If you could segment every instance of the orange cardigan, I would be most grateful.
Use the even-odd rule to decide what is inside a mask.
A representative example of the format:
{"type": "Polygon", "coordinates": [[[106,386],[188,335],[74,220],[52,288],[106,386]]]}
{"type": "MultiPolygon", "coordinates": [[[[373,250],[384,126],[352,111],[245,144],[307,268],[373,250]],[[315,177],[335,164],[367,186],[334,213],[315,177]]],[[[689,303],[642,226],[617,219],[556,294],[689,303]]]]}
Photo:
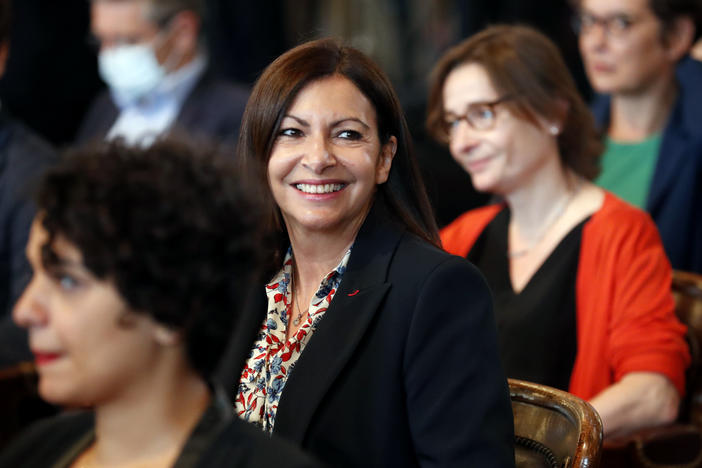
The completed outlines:
{"type": "MultiPolygon", "coordinates": [[[[676,319],[671,291],[671,267],[666,257],[655,225],[647,214],[625,203],[610,193],[606,193],[602,207],[587,221],[583,228],[576,284],[577,352],[568,390],[587,401],[631,371],[658,372],[668,377],[683,396],[685,380],[684,372],[691,359],[685,339],[686,327],[676,319]]],[[[465,257],[485,227],[504,206],[492,205],[466,212],[441,231],[441,239],[446,252],[465,257]]]]}

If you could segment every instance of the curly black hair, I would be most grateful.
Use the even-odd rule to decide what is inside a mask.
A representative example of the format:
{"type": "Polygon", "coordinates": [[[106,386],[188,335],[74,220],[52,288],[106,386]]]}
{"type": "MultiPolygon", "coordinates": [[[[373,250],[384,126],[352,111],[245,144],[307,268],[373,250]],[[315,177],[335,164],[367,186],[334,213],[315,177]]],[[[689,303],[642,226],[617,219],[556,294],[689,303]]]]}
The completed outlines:
{"type": "Polygon", "coordinates": [[[120,142],[102,143],[67,151],[58,165],[46,174],[39,189],[37,200],[40,218],[49,235],[49,240],[42,250],[42,261],[49,266],[55,256],[51,246],[58,235],[65,237],[81,251],[85,266],[98,278],[113,281],[119,293],[135,312],[147,314],[160,323],[182,332],[190,365],[206,379],[210,377],[223,351],[258,261],[262,238],[257,217],[260,211],[250,198],[231,165],[216,149],[179,140],[161,140],[147,148],[130,147],[120,142]]]}

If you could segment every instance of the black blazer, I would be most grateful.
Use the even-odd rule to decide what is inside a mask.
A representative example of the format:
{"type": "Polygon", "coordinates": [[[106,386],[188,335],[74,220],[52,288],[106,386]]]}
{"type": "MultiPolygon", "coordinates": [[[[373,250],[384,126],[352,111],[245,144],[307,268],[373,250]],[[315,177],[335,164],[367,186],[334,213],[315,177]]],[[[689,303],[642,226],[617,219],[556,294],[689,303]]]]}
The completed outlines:
{"type": "MultiPolygon", "coordinates": [[[[480,273],[466,260],[450,255],[383,220],[381,215],[371,213],[357,236],[346,272],[331,305],[300,357],[283,390],[277,412],[274,433],[296,443],[329,465],[356,467],[505,467],[514,465],[512,413],[507,385],[498,359],[496,333],[489,290],[480,273]]],[[[241,372],[268,308],[263,286],[246,308],[220,372],[230,396],[234,399],[241,372]]]]}
{"type": "MultiPolygon", "coordinates": [[[[170,133],[186,133],[191,136],[209,138],[234,145],[237,139],[243,113],[248,97],[249,92],[246,88],[215,78],[210,71],[206,70],[184,102],[170,133]]],[[[86,115],[77,135],[76,142],[81,143],[96,139],[104,139],[119,115],[119,110],[114,103],[108,90],[104,90],[95,100],[86,115]]]]}
{"type": "MultiPolygon", "coordinates": [[[[226,467],[249,468],[318,468],[322,466],[293,445],[277,438],[271,438],[240,420],[233,418],[230,404],[222,394],[217,394],[188,438],[173,468],[217,468],[226,467]]],[[[29,428],[0,454],[0,468],[68,468],[74,461],[94,440],[94,414],[88,411],[66,413],[37,423],[29,428]]]]}

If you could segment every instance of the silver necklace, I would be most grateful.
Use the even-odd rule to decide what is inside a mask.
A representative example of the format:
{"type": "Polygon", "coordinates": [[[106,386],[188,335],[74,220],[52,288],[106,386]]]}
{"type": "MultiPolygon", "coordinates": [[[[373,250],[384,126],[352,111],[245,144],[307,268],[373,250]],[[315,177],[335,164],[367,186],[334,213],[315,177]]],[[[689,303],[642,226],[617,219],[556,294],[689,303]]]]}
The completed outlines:
{"type": "Polygon", "coordinates": [[[551,228],[560,220],[569,205],[575,196],[579,191],[582,185],[580,179],[577,185],[561,203],[553,213],[552,218],[545,226],[538,235],[527,247],[514,251],[509,251],[508,247],[507,257],[510,259],[518,258],[527,254],[543,240],[548,232],[550,232],[551,228]]]}
{"type": "MultiPolygon", "coordinates": [[[[307,308],[303,311],[301,311],[299,306],[299,302],[298,300],[296,304],[298,312],[297,316],[292,320],[293,325],[297,327],[301,322],[301,321],[303,314],[306,314],[309,308],[310,307],[307,308]]],[[[292,301],[295,303],[295,300],[292,301]]]]}
{"type": "MultiPolygon", "coordinates": [[[[308,312],[309,306],[303,311],[300,310],[299,302],[299,298],[295,292],[294,269],[293,271],[291,280],[292,298],[293,306],[297,306],[298,315],[292,320],[292,324],[296,327],[301,323],[302,316],[308,312]]],[[[291,317],[294,312],[294,307],[291,311],[291,317]]]]}

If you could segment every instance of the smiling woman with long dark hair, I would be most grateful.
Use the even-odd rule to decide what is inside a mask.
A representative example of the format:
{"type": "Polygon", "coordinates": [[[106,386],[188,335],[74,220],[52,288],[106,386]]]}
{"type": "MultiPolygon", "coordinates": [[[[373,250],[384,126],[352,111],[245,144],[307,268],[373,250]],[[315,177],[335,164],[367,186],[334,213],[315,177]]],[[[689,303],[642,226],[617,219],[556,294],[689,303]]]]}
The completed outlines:
{"type": "Polygon", "coordinates": [[[513,462],[511,409],[506,383],[497,358],[490,294],[481,276],[467,261],[441,252],[434,220],[412,152],[409,134],[397,98],[385,75],[364,54],[329,39],[299,45],[274,61],[257,81],[247,106],[240,135],[238,158],[270,202],[269,222],[278,229],[278,250],[271,255],[268,275],[256,289],[224,371],[239,416],[268,432],[290,439],[334,466],[511,466],[513,462]]]}

